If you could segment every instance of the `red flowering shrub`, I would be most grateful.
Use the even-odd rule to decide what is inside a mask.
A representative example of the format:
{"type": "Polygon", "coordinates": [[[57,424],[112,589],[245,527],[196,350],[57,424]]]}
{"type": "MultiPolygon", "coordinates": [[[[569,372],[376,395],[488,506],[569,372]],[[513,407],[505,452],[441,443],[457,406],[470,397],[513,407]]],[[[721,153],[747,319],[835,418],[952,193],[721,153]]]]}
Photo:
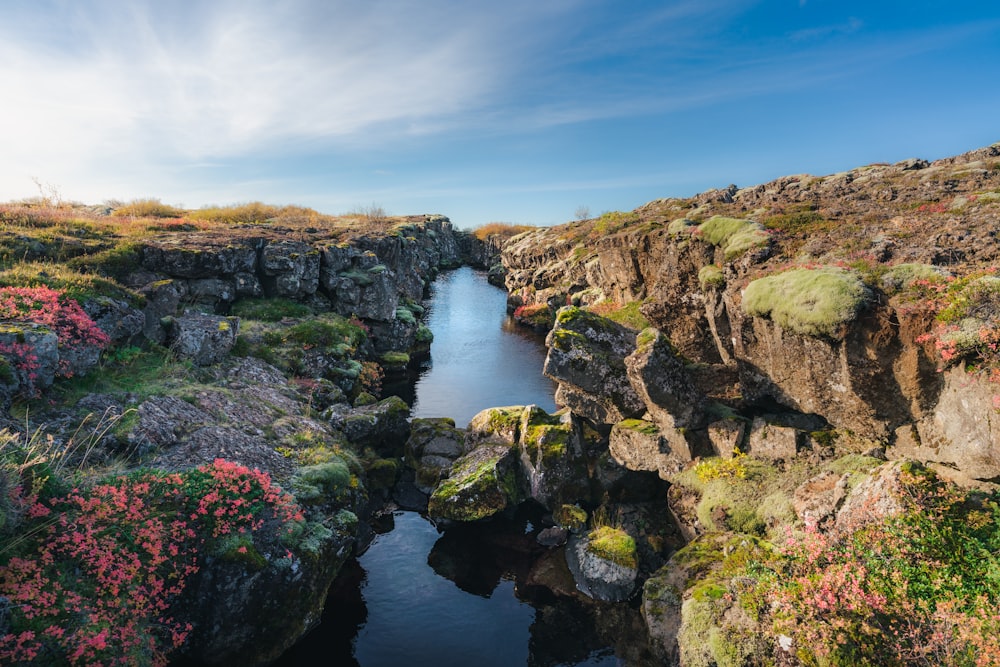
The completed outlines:
{"type": "MultiPolygon", "coordinates": [[[[56,334],[60,348],[72,350],[82,346],[94,346],[102,350],[110,341],[108,335],[97,326],[76,301],[66,297],[63,292],[42,286],[38,287],[0,287],[0,320],[30,322],[44,326],[56,334]]],[[[26,393],[33,393],[39,361],[30,346],[22,342],[0,344],[0,354],[10,359],[21,374],[26,386],[21,389],[26,393]]],[[[72,376],[72,370],[64,360],[59,366],[59,374],[64,377],[72,376]]]]}
{"type": "Polygon", "coordinates": [[[203,556],[218,538],[235,535],[250,539],[267,524],[289,533],[304,519],[293,497],[274,486],[267,474],[219,459],[215,462],[184,473],[140,472],[83,490],[77,489],[47,502],[35,502],[28,514],[36,523],[27,529],[33,533],[33,546],[10,558],[0,569],[0,593],[12,601],[11,631],[0,639],[0,662],[105,665],[166,664],[166,654],[183,643],[192,628],[171,617],[171,606],[203,563],[203,556]]]}
{"type": "Polygon", "coordinates": [[[836,535],[810,531],[803,539],[789,539],[777,568],[769,606],[776,633],[794,637],[797,657],[806,664],[953,665],[1000,665],[1000,572],[996,563],[1000,538],[1000,511],[995,498],[972,498],[920,468],[902,478],[908,507],[901,516],[836,535]]]}

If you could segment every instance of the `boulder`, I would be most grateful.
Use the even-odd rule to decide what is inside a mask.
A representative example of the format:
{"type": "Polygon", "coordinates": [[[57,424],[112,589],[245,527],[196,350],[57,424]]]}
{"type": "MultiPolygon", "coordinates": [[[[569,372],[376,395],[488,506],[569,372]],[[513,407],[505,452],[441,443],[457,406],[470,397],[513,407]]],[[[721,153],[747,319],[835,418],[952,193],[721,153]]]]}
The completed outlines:
{"type": "Polygon", "coordinates": [[[754,418],[751,428],[748,444],[749,453],[758,458],[778,460],[789,460],[795,457],[803,437],[803,432],[792,427],[769,423],[762,418],[754,418]]]}
{"type": "Polygon", "coordinates": [[[423,493],[429,495],[442,478],[447,477],[455,460],[465,452],[465,432],[455,427],[455,421],[449,418],[414,418],[410,425],[410,436],[405,445],[405,463],[415,471],[415,486],[423,493]]]}
{"type": "Polygon", "coordinates": [[[793,497],[793,506],[797,516],[808,527],[812,528],[821,527],[834,518],[848,494],[848,475],[840,475],[829,470],[808,480],[796,488],[793,497]]]}
{"type": "Polygon", "coordinates": [[[409,433],[409,407],[399,396],[391,396],[376,403],[351,409],[333,410],[330,419],[330,424],[341,431],[350,442],[361,447],[371,447],[382,457],[402,457],[405,443],[409,433]]]}
{"type": "Polygon", "coordinates": [[[436,520],[467,522],[488,518],[516,505],[522,499],[517,480],[518,464],[515,448],[507,444],[492,443],[482,445],[457,459],[448,478],[442,481],[434,490],[429,500],[428,511],[431,517],[436,520]]]}
{"type": "MultiPolygon", "coordinates": [[[[638,395],[643,401],[652,420],[665,427],[673,429],[695,429],[703,426],[705,421],[704,411],[706,400],[704,396],[694,385],[683,360],[668,339],[655,329],[651,328],[642,332],[638,337],[636,350],[624,360],[630,382],[638,395]]],[[[680,443],[674,443],[675,449],[680,443]]]]}
{"type": "Polygon", "coordinates": [[[0,353],[7,361],[7,370],[5,374],[5,385],[16,387],[22,391],[30,391],[31,387],[44,388],[50,386],[60,370],[60,353],[58,338],[56,334],[44,326],[27,322],[0,322],[0,353]],[[29,357],[33,357],[32,361],[28,361],[29,357]]]}
{"type": "Polygon", "coordinates": [[[357,527],[357,517],[345,510],[318,523],[307,543],[288,545],[277,533],[277,526],[265,523],[265,529],[255,534],[252,551],[239,552],[236,548],[211,556],[185,592],[177,616],[191,623],[193,627],[183,651],[183,657],[197,664],[212,665],[245,665],[252,667],[271,663],[320,622],[329,587],[343,564],[351,554],[357,527]]]}
{"type": "MultiPolygon", "coordinates": [[[[589,597],[597,600],[615,602],[628,599],[635,589],[638,575],[637,564],[635,560],[635,544],[632,540],[630,553],[626,543],[620,558],[611,556],[606,552],[601,552],[595,549],[598,537],[595,531],[586,536],[570,536],[566,548],[566,557],[567,563],[576,581],[578,589],[589,597]]],[[[606,530],[621,534],[611,536],[626,542],[633,539],[622,531],[610,528],[606,530]]]]}
{"type": "Polygon", "coordinates": [[[560,384],[558,399],[575,413],[598,423],[611,424],[640,414],[645,408],[645,404],[635,391],[628,377],[624,360],[635,350],[635,333],[616,323],[576,307],[566,307],[559,310],[555,325],[546,338],[548,352],[543,370],[544,374],[560,384]]]}
{"type": "Polygon", "coordinates": [[[202,314],[188,311],[184,315],[168,320],[169,325],[166,342],[179,356],[190,359],[200,367],[218,363],[227,357],[236,340],[239,326],[239,319],[234,317],[226,317],[202,314]]]}
{"type": "Polygon", "coordinates": [[[590,479],[588,462],[570,413],[562,415],[550,415],[536,406],[527,406],[522,413],[519,443],[521,470],[526,482],[529,496],[544,506],[551,508],[563,504],[590,500],[590,479]]]}
{"type": "Polygon", "coordinates": [[[143,333],[149,340],[161,344],[166,340],[167,332],[163,324],[166,318],[171,318],[176,315],[182,300],[186,298],[188,293],[188,287],[186,281],[163,279],[148,283],[139,290],[146,300],[146,305],[143,311],[145,320],[143,327],[143,333]]]}
{"type": "Polygon", "coordinates": [[[125,301],[102,296],[98,296],[83,302],[82,308],[98,327],[108,335],[112,342],[119,343],[125,342],[142,333],[145,323],[145,314],[125,301]]]}
{"type": "Polygon", "coordinates": [[[657,472],[661,479],[667,480],[682,469],[691,458],[687,443],[682,435],[670,427],[663,427],[651,421],[636,419],[620,421],[612,427],[609,439],[609,451],[616,461],[630,470],[657,472]]]}
{"type": "Polygon", "coordinates": [[[746,430],[746,422],[741,419],[721,419],[708,424],[707,432],[709,443],[716,455],[725,458],[731,458],[742,445],[746,430]]]}

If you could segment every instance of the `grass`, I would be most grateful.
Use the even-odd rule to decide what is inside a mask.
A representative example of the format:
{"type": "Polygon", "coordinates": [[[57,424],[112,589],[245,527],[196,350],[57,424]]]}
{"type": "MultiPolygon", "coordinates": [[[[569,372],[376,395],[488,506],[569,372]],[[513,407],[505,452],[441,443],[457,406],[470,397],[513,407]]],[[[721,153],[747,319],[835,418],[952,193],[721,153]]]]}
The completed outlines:
{"type": "Polygon", "coordinates": [[[842,336],[842,326],[856,318],[869,299],[869,291],[856,273],[835,267],[793,269],[752,281],[746,288],[743,298],[743,309],[749,316],[768,317],[783,328],[798,334],[817,337],[823,336],[838,339],[842,336]]]}
{"type": "Polygon", "coordinates": [[[312,310],[304,304],[289,299],[277,298],[245,298],[234,303],[232,307],[232,314],[241,318],[269,322],[277,322],[286,318],[303,318],[312,314],[312,310]]]}
{"type": "Polygon", "coordinates": [[[702,290],[715,289],[720,289],[724,287],[726,282],[722,269],[714,265],[708,265],[699,269],[698,278],[702,290]]]}
{"type": "Polygon", "coordinates": [[[643,301],[633,301],[623,305],[613,301],[602,301],[588,308],[590,312],[613,321],[635,331],[641,331],[651,326],[650,322],[640,311],[643,301]]]}
{"type": "Polygon", "coordinates": [[[497,237],[503,240],[506,240],[525,232],[538,229],[537,227],[526,225],[521,225],[499,222],[491,222],[474,229],[471,232],[472,236],[482,241],[490,237],[497,237]]]}

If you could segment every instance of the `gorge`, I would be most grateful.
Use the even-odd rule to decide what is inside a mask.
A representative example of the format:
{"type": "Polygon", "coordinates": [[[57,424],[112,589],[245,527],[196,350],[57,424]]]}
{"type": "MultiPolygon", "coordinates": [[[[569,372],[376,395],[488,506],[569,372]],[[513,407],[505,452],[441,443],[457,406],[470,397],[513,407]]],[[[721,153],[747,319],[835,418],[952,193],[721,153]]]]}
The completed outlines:
{"type": "MultiPolygon", "coordinates": [[[[791,176],[751,188],[730,187],[555,227],[484,238],[456,231],[442,215],[346,222],[298,214],[243,221],[151,220],[134,236],[42,212],[5,210],[12,233],[3,246],[0,395],[5,408],[3,538],[13,545],[5,557],[1,656],[16,662],[80,651],[96,659],[136,650],[153,664],[167,658],[194,664],[266,664],[279,658],[324,617],[327,589],[358,578],[351,557],[387,559],[385,572],[430,564],[431,578],[510,607],[484,615],[516,618],[507,646],[529,664],[730,665],[920,664],[946,654],[951,664],[1000,664],[998,549],[1000,318],[1000,144],[952,158],[869,166],[825,177],[791,176]],[[70,546],[106,500],[137,509],[93,531],[99,551],[120,531],[142,569],[86,614],[102,623],[89,635],[67,602],[108,589],[105,571],[70,546]],[[462,263],[477,264],[507,288],[495,304],[546,335],[544,356],[501,346],[483,291],[450,320],[449,303],[424,302],[426,288],[455,288],[474,276],[462,263]],[[507,554],[483,583],[460,567],[482,551],[507,554]],[[456,380],[491,384],[499,364],[512,379],[482,404],[456,380]],[[543,403],[548,379],[523,394],[517,379],[540,371],[555,384],[554,404],[543,403]],[[388,390],[419,376],[415,410],[388,390]],[[404,535],[421,545],[407,566],[395,562],[404,535]],[[181,554],[187,569],[167,572],[163,547],[181,554]],[[86,573],[83,591],[62,588],[69,571],[86,573]],[[484,346],[496,353],[485,371],[471,371],[484,346]],[[451,363],[456,371],[433,390],[430,378],[451,363]],[[53,604],[37,610],[38,586],[53,604]],[[164,511],[181,524],[156,522],[164,511]]],[[[358,664],[389,664],[366,648],[358,635],[358,664]]]]}

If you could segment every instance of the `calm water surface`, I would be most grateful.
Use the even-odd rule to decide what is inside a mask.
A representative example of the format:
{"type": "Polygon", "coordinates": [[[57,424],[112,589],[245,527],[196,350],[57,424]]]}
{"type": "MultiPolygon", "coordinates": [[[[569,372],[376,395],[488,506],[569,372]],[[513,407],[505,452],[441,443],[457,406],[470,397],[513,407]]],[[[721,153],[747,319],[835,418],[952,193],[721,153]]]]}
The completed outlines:
{"type": "MultiPolygon", "coordinates": [[[[558,598],[546,588],[532,585],[532,573],[542,552],[535,541],[537,517],[524,516],[439,532],[431,522],[414,512],[395,512],[369,549],[348,565],[331,592],[321,625],[281,660],[280,665],[324,665],[372,667],[549,667],[576,666],[607,667],[633,664],[614,655],[630,642],[619,626],[639,618],[634,610],[615,610],[612,616],[570,598],[558,598]]],[[[545,351],[540,338],[516,329],[505,313],[506,293],[488,284],[483,274],[466,267],[440,276],[434,284],[426,322],[433,332],[432,359],[417,379],[412,414],[419,417],[450,416],[462,427],[483,408],[532,403],[552,412],[555,385],[541,374],[545,351]]]]}
{"type": "Polygon", "coordinates": [[[421,374],[416,383],[412,414],[417,417],[453,417],[460,428],[466,426],[473,416],[485,408],[511,405],[534,404],[550,412],[555,409],[554,398],[555,384],[540,373],[546,356],[542,337],[517,326],[506,313],[506,292],[488,283],[484,274],[466,267],[440,275],[433,285],[425,322],[434,334],[429,367],[421,374]]]}

